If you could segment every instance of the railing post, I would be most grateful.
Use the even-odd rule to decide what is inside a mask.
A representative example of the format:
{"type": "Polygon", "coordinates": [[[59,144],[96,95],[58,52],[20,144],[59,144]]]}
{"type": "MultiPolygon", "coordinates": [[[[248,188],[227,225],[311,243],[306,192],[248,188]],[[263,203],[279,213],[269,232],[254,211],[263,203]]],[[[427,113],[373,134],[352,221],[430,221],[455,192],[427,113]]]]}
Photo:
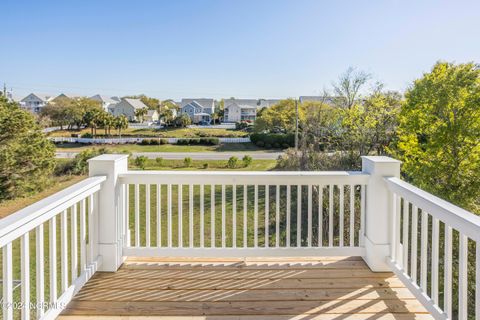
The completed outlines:
{"type": "Polygon", "coordinates": [[[392,198],[384,180],[385,177],[400,177],[400,161],[384,156],[362,156],[362,172],[370,175],[366,193],[366,205],[365,234],[364,234],[366,254],[365,260],[372,271],[382,272],[383,271],[391,271],[386,262],[387,257],[390,256],[391,227],[393,215],[391,203],[392,198]]]}
{"type": "Polygon", "coordinates": [[[89,164],[89,176],[95,176],[102,175],[107,177],[106,181],[102,184],[102,188],[98,192],[98,201],[97,206],[98,218],[97,225],[98,253],[102,258],[102,262],[99,271],[116,271],[123,262],[122,249],[122,220],[123,208],[125,196],[121,194],[124,190],[118,180],[118,175],[128,171],[128,155],[122,155],[104,154],[88,160],[89,164]]]}

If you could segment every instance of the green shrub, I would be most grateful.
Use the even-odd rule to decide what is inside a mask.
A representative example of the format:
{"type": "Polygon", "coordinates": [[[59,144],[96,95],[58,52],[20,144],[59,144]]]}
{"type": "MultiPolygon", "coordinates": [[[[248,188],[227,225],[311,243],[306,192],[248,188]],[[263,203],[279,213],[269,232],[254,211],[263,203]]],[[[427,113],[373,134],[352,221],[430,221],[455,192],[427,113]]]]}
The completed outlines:
{"type": "Polygon", "coordinates": [[[204,163],[202,167],[204,168],[202,169],[208,169],[209,165],[208,163],[204,163]]]}
{"type": "Polygon", "coordinates": [[[270,149],[272,148],[272,145],[269,143],[265,143],[265,148],[270,149]]]}
{"type": "Polygon", "coordinates": [[[238,159],[237,157],[233,156],[229,158],[227,165],[228,168],[233,169],[237,167],[238,159]]]}
{"type": "Polygon", "coordinates": [[[168,140],[166,139],[159,139],[159,144],[162,145],[168,144],[168,140]]]}
{"type": "Polygon", "coordinates": [[[81,138],[93,138],[92,134],[88,133],[85,133],[81,135],[81,138]]]}
{"type": "Polygon", "coordinates": [[[184,166],[187,167],[191,167],[192,163],[192,159],[190,157],[186,157],[185,159],[184,157],[184,166]]]}
{"type": "Polygon", "coordinates": [[[242,160],[244,167],[248,167],[252,164],[253,160],[251,156],[247,155],[245,155],[242,159],[242,160]]]}
{"type": "Polygon", "coordinates": [[[150,144],[149,139],[145,139],[141,140],[138,144],[143,145],[148,145],[150,144]]]}
{"type": "Polygon", "coordinates": [[[146,165],[147,159],[147,157],[143,156],[139,156],[135,158],[134,162],[136,166],[143,170],[144,170],[146,165]]]}
{"type": "Polygon", "coordinates": [[[260,147],[269,145],[278,148],[282,147],[284,148],[293,147],[295,142],[295,138],[294,134],[288,133],[290,134],[274,133],[255,133],[250,135],[251,142],[260,147]]]}
{"type": "Polygon", "coordinates": [[[161,157],[157,157],[155,160],[157,165],[159,166],[163,166],[164,162],[163,160],[165,160],[161,157]]]}
{"type": "Polygon", "coordinates": [[[83,151],[76,155],[72,162],[68,167],[64,167],[64,169],[69,170],[65,172],[65,174],[69,173],[70,174],[79,175],[88,174],[88,160],[99,155],[103,154],[108,153],[108,149],[104,148],[99,149],[88,149],[83,151]]]}
{"type": "Polygon", "coordinates": [[[254,143],[259,147],[264,147],[265,145],[266,144],[262,141],[258,141],[254,143]]]}

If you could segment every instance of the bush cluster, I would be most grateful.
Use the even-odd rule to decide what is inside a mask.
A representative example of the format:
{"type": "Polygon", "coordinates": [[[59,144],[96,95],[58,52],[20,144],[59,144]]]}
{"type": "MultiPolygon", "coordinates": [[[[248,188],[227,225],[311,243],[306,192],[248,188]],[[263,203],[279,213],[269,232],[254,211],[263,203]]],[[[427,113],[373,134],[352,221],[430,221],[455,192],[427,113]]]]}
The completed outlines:
{"type": "Polygon", "coordinates": [[[217,138],[202,138],[198,139],[181,139],[177,140],[177,145],[218,145],[219,143],[219,139],[217,138]]]}
{"type": "Polygon", "coordinates": [[[283,149],[294,147],[295,141],[295,136],[291,133],[287,134],[267,133],[255,133],[250,135],[251,142],[260,147],[283,149]]]}
{"type": "Polygon", "coordinates": [[[233,169],[237,167],[238,159],[237,157],[233,156],[229,158],[227,165],[228,168],[233,169]]]}
{"type": "Polygon", "coordinates": [[[93,135],[90,133],[85,133],[81,135],[81,138],[93,138],[93,135]]]}
{"type": "Polygon", "coordinates": [[[137,144],[144,145],[163,145],[168,143],[169,142],[165,139],[143,139],[142,141],[137,144]]]}

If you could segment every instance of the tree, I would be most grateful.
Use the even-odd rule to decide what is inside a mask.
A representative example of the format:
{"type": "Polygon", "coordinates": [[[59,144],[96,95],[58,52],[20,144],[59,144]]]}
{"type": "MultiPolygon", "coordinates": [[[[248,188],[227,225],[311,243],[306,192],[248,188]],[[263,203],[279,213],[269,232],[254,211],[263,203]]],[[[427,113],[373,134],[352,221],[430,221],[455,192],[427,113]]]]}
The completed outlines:
{"type": "Polygon", "coordinates": [[[395,153],[396,157],[403,161],[402,168],[408,179],[418,186],[452,202],[478,213],[480,206],[480,71],[478,65],[472,63],[458,64],[438,62],[429,73],[414,82],[413,86],[406,92],[406,101],[401,112],[395,153]]]}
{"type": "Polygon", "coordinates": [[[160,116],[163,120],[166,126],[170,126],[172,125],[174,120],[175,120],[174,113],[173,109],[172,109],[166,108],[168,109],[164,109],[160,116]]]}
{"type": "Polygon", "coordinates": [[[70,125],[70,119],[68,110],[72,107],[73,100],[67,97],[60,97],[56,99],[55,98],[55,102],[50,102],[43,108],[40,115],[43,117],[47,117],[51,120],[53,125],[61,127],[62,130],[64,126],[70,125]]]}
{"type": "Polygon", "coordinates": [[[55,147],[45,136],[42,132],[40,127],[35,123],[35,118],[28,112],[21,109],[15,102],[10,102],[3,97],[0,97],[0,200],[10,199],[34,193],[44,188],[48,183],[50,177],[55,165],[55,147]]]}
{"type": "Polygon", "coordinates": [[[102,111],[100,110],[93,109],[85,112],[82,119],[83,122],[86,126],[91,128],[91,132],[92,136],[96,137],[96,129],[100,126],[102,125],[102,111]]]}
{"type": "Polygon", "coordinates": [[[191,118],[186,114],[181,114],[175,118],[175,124],[176,126],[185,127],[191,124],[191,118]]]}
{"type": "Polygon", "coordinates": [[[367,73],[362,71],[357,71],[354,67],[349,67],[339,78],[338,82],[333,84],[333,89],[336,96],[335,101],[338,106],[348,109],[352,108],[356,102],[359,96],[361,88],[366,84],[371,77],[371,75],[367,73]]]}
{"type": "MultiPolygon", "coordinates": [[[[260,115],[255,122],[254,128],[256,132],[271,131],[290,132],[294,132],[295,128],[295,121],[296,115],[295,106],[295,102],[293,99],[281,100],[278,104],[277,104],[263,111],[260,115]]],[[[299,108],[299,118],[301,122],[304,119],[305,115],[303,106],[300,103],[299,108]]]]}
{"type": "Polygon", "coordinates": [[[118,134],[121,139],[121,131],[128,128],[128,119],[125,115],[122,115],[115,117],[113,126],[118,130],[118,134]]]}
{"type": "Polygon", "coordinates": [[[148,109],[146,108],[140,108],[135,110],[135,116],[142,124],[144,120],[144,116],[147,115],[148,111],[148,109]]]}

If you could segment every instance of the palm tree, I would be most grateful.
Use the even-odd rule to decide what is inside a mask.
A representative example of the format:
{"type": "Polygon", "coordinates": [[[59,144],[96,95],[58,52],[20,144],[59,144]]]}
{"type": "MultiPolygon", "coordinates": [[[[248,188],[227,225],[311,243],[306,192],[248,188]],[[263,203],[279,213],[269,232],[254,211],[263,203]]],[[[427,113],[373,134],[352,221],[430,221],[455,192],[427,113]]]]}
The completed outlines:
{"type": "Polygon", "coordinates": [[[135,111],[135,115],[139,120],[140,118],[140,122],[143,122],[144,116],[148,113],[148,109],[146,108],[140,108],[135,111]]]}
{"type": "Polygon", "coordinates": [[[118,130],[118,134],[121,139],[121,130],[129,128],[128,127],[128,120],[126,116],[125,115],[121,115],[119,116],[114,118],[114,127],[118,130]]]}

